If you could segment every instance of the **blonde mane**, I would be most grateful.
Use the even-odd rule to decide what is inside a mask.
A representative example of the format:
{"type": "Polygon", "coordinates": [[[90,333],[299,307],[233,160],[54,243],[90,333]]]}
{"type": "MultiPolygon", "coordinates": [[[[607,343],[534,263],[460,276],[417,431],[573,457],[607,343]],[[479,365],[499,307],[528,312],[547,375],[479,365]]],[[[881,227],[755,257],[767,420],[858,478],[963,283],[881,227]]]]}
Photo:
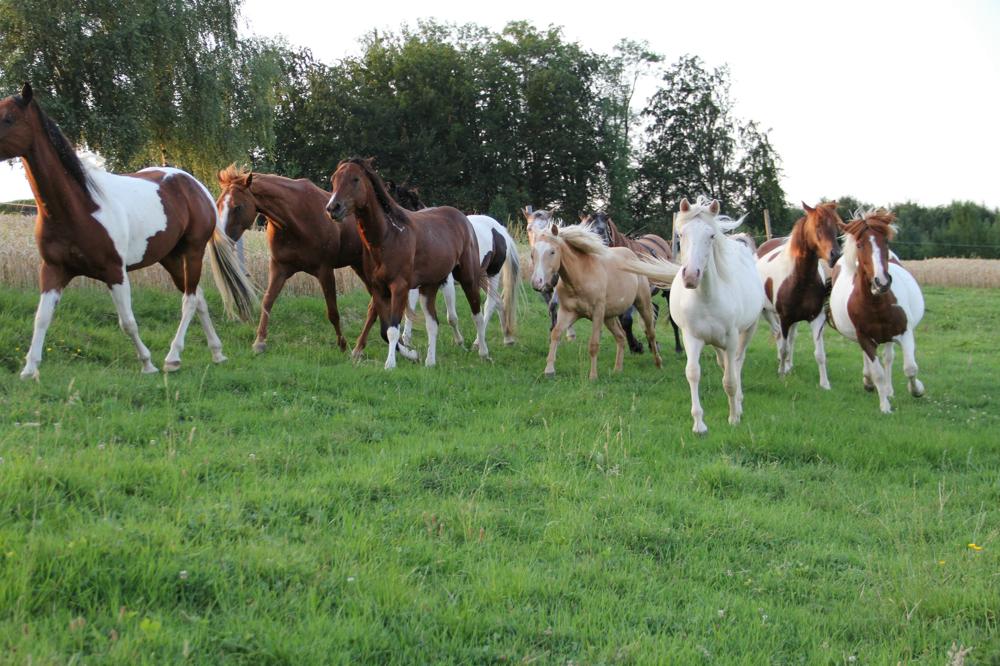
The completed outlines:
{"type": "Polygon", "coordinates": [[[549,231],[539,231],[536,240],[554,240],[568,246],[574,250],[583,254],[598,256],[606,254],[608,249],[598,234],[593,231],[590,225],[584,224],[575,224],[558,228],[558,235],[554,235],[549,231]]]}
{"type": "MultiPolygon", "coordinates": [[[[699,218],[704,222],[712,226],[715,232],[719,236],[712,245],[712,258],[716,272],[722,280],[729,281],[731,273],[728,268],[730,263],[737,260],[735,253],[748,250],[753,254],[752,243],[752,238],[748,244],[745,239],[733,237],[746,234],[727,235],[741,225],[747,216],[745,215],[735,220],[728,216],[720,214],[714,215],[709,210],[712,200],[701,194],[687,212],[678,212],[677,225],[678,230],[688,223],[699,218]]],[[[682,263],[687,260],[683,257],[679,257],[682,263]]]]}
{"type": "Polygon", "coordinates": [[[234,162],[218,173],[218,178],[220,185],[224,188],[228,187],[240,181],[245,181],[251,172],[245,169],[236,167],[234,162]]]}
{"type": "Polygon", "coordinates": [[[746,216],[734,220],[730,217],[722,214],[714,215],[709,210],[712,200],[703,195],[699,195],[695,203],[691,204],[689,210],[685,212],[679,212],[677,220],[677,228],[680,229],[687,223],[696,218],[701,218],[715,227],[716,232],[727,233],[732,231],[739,227],[743,222],[746,216]]]}

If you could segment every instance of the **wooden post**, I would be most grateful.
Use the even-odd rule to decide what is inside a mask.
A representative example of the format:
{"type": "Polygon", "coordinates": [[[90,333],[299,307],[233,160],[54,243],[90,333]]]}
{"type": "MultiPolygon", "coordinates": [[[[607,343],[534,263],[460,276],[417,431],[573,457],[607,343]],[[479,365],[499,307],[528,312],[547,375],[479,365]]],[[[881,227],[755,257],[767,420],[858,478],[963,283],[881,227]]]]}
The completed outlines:
{"type": "Polygon", "coordinates": [[[769,212],[766,208],[763,212],[766,237],[766,240],[771,240],[772,236],[769,212]]]}
{"type": "Polygon", "coordinates": [[[671,249],[672,253],[672,257],[676,260],[679,249],[678,246],[678,239],[676,229],[676,224],[677,214],[675,211],[672,215],[671,249]]]}

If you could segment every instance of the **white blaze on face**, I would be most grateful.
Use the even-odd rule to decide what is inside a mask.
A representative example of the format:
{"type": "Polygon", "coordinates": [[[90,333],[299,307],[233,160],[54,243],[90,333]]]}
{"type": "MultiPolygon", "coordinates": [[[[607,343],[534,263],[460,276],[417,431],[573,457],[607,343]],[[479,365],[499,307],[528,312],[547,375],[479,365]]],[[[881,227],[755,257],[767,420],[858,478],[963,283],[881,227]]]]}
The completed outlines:
{"type": "Polygon", "coordinates": [[[875,277],[875,282],[880,286],[888,285],[888,278],[884,269],[880,250],[876,242],[874,237],[870,235],[869,238],[872,248],[872,253],[873,273],[875,277]]]}
{"type": "Polygon", "coordinates": [[[337,195],[337,191],[333,192],[326,206],[328,210],[333,206],[335,199],[337,195]]]}
{"type": "Polygon", "coordinates": [[[552,257],[554,256],[554,249],[551,242],[547,240],[537,240],[533,249],[533,270],[531,283],[534,289],[539,290],[549,286],[553,272],[550,266],[552,257]]]}

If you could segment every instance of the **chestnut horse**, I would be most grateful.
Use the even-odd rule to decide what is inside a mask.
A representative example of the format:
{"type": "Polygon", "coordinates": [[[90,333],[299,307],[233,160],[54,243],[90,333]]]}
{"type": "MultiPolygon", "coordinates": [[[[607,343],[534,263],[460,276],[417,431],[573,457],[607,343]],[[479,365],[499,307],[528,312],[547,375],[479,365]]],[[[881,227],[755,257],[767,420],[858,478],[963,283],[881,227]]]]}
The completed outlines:
{"type": "Polygon", "coordinates": [[[618,318],[628,308],[635,307],[642,317],[647,338],[656,367],[661,367],[661,359],[656,342],[649,278],[665,284],[673,279],[679,268],[662,260],[656,263],[640,261],[630,249],[621,247],[610,248],[585,225],[558,226],[553,224],[548,231],[535,230],[532,252],[532,286],[539,291],[552,285],[558,297],[557,320],[550,334],[550,347],[544,375],[554,377],[556,353],[562,332],[580,317],[592,320],[592,331],[589,346],[591,360],[590,379],[597,379],[597,357],[602,326],[607,326],[616,340],[615,372],[622,370],[625,340],[625,334],[618,318]]]}
{"type": "Polygon", "coordinates": [[[891,372],[894,356],[893,343],[898,343],[902,349],[909,391],[915,397],[924,396],[925,388],[917,376],[914,330],[921,320],[925,310],[923,295],[917,282],[891,255],[888,244],[895,232],[895,214],[882,209],[871,211],[858,211],[845,227],[844,253],[834,270],[830,307],[831,324],[843,335],[859,344],[863,352],[863,384],[867,390],[877,389],[882,413],[891,413],[890,399],[893,395],[891,372]],[[878,357],[878,346],[885,344],[881,361],[878,357]]]}
{"type": "MultiPolygon", "coordinates": [[[[673,260],[672,245],[656,234],[646,234],[636,237],[629,236],[621,232],[608,214],[600,212],[584,216],[583,223],[589,225],[604,241],[609,247],[627,247],[640,257],[649,257],[668,260],[673,260]]],[[[642,353],[643,348],[632,332],[632,308],[620,317],[625,332],[630,350],[635,353],[642,353]]],[[[652,296],[662,292],[668,308],[668,319],[673,330],[675,342],[675,353],[683,353],[678,325],[669,316],[669,287],[663,288],[652,286],[652,296]]],[[[654,322],[660,310],[654,301],[654,322]]]]}
{"type": "MultiPolygon", "coordinates": [[[[369,318],[355,348],[356,355],[363,349],[368,329],[376,313],[380,319],[382,332],[389,345],[385,369],[394,369],[400,340],[399,328],[407,303],[408,290],[419,288],[421,304],[425,313],[429,343],[425,364],[430,367],[436,364],[436,340],[438,327],[435,302],[438,289],[451,274],[463,288],[475,321],[481,358],[488,356],[485,334],[485,320],[480,310],[480,288],[486,288],[485,273],[480,263],[476,236],[466,216],[456,209],[445,206],[411,212],[404,209],[389,196],[382,180],[375,171],[370,160],[354,158],[341,161],[331,178],[332,193],[326,209],[334,220],[341,221],[350,215],[355,215],[359,232],[366,247],[364,271],[374,307],[369,309],[369,318]]],[[[405,348],[400,348],[404,355],[415,356],[405,348]]]]}
{"type": "Polygon", "coordinates": [[[207,188],[188,173],[170,168],[149,168],[134,174],[117,175],[83,163],[61,131],[34,100],[31,85],[25,84],[20,95],[0,100],[0,160],[21,157],[38,206],[35,234],[41,261],[40,275],[41,293],[31,344],[21,378],[37,378],[45,336],[63,289],[76,276],[86,276],[104,282],[110,289],[122,330],[132,339],[144,373],[156,372],[147,347],[141,341],[132,309],[128,272],[160,262],[183,295],[180,323],[163,366],[168,371],[179,369],[188,325],[197,313],[216,364],[226,360],[199,283],[207,243],[214,276],[229,311],[237,310],[241,318],[249,318],[255,303],[255,291],[239,267],[231,241],[225,236],[207,188]]]}
{"type": "Polygon", "coordinates": [[[338,224],[331,221],[325,209],[331,194],[303,179],[295,180],[276,175],[239,171],[232,165],[218,174],[222,192],[216,203],[226,233],[234,240],[238,240],[253,223],[259,212],[267,218],[267,238],[270,251],[269,280],[263,299],[259,324],[253,348],[258,353],[265,351],[272,308],[287,280],[300,271],[318,279],[325,299],[328,319],[334,328],[340,350],[346,350],[347,344],[341,330],[334,269],[349,266],[363,279],[363,245],[355,224],[338,224]]]}
{"type": "Polygon", "coordinates": [[[795,223],[790,236],[768,240],[757,250],[757,269],[763,284],[766,298],[763,313],[769,323],[777,343],[778,373],[783,376],[791,372],[796,328],[799,321],[809,321],[815,350],[814,355],[819,368],[819,383],[822,388],[829,389],[823,334],[826,320],[824,306],[829,292],[828,269],[839,259],[841,252],[838,239],[843,223],[836,211],[837,202],[825,202],[813,208],[803,203],[804,216],[795,223]]]}

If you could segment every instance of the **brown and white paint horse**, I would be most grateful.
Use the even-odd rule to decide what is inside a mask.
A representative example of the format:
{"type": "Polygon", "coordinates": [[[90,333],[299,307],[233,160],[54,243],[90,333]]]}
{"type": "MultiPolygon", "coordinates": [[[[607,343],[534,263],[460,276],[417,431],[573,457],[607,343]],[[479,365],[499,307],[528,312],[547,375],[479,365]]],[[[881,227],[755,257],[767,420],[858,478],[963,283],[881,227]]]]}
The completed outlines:
{"type": "Polygon", "coordinates": [[[157,372],[147,347],[141,341],[132,309],[128,272],[160,262],[183,293],[181,321],[163,366],[167,370],[178,370],[188,326],[196,313],[199,317],[215,362],[226,361],[199,284],[206,244],[210,243],[213,273],[229,310],[236,309],[243,318],[249,317],[255,304],[255,291],[240,269],[230,240],[224,235],[208,189],[190,175],[177,169],[151,168],[134,174],[118,175],[84,164],[53,121],[42,110],[27,83],[19,95],[0,100],[0,160],[21,157],[38,206],[35,234],[41,261],[40,275],[41,293],[31,344],[21,378],[37,378],[45,336],[63,289],[76,276],[86,276],[104,282],[110,289],[121,327],[132,340],[145,373],[157,372]]]}
{"type": "Polygon", "coordinates": [[[273,305],[288,279],[299,272],[305,272],[319,281],[326,303],[328,319],[334,328],[339,348],[346,351],[347,343],[341,331],[334,269],[349,266],[363,279],[363,245],[355,223],[337,224],[330,220],[326,208],[331,194],[304,179],[295,180],[276,175],[239,171],[232,165],[218,174],[222,192],[216,203],[226,234],[237,241],[253,223],[259,212],[267,218],[267,237],[270,253],[268,285],[263,298],[261,314],[253,349],[259,353],[266,350],[270,317],[273,305]]]}
{"type": "Polygon", "coordinates": [[[923,295],[917,282],[891,254],[887,243],[895,233],[895,214],[882,209],[871,211],[860,211],[846,224],[844,253],[834,270],[830,307],[831,322],[841,334],[859,343],[863,352],[863,384],[867,390],[877,389],[882,413],[891,413],[890,399],[893,395],[891,372],[894,356],[893,343],[898,343],[902,349],[909,391],[915,398],[924,395],[924,386],[917,376],[914,330],[921,320],[925,310],[923,295]],[[884,344],[881,362],[877,355],[878,347],[884,344]]]}
{"type": "Polygon", "coordinates": [[[777,343],[778,373],[783,376],[791,371],[797,322],[809,321],[815,350],[814,355],[819,368],[819,383],[822,388],[829,389],[823,333],[826,320],[824,307],[828,293],[828,268],[838,260],[841,254],[838,237],[844,225],[836,211],[837,202],[825,202],[813,208],[803,203],[804,216],[795,223],[790,236],[768,240],[757,251],[757,269],[763,284],[766,298],[763,313],[769,323],[777,343]]]}
{"type": "Polygon", "coordinates": [[[486,288],[485,272],[480,263],[478,246],[473,228],[464,214],[452,207],[442,206],[411,212],[404,209],[389,196],[382,180],[374,170],[370,160],[352,158],[341,162],[331,177],[332,193],[326,209],[334,220],[341,221],[351,215],[355,216],[359,231],[366,248],[364,270],[374,306],[355,349],[356,356],[363,349],[368,329],[377,313],[383,334],[390,346],[385,369],[395,368],[397,347],[404,354],[415,358],[415,354],[400,346],[400,327],[410,289],[419,288],[422,307],[425,313],[429,344],[425,364],[430,367],[436,364],[436,342],[438,327],[435,301],[438,290],[450,274],[460,284],[470,305],[480,343],[478,350],[481,357],[488,356],[481,302],[480,288],[486,288]]]}

